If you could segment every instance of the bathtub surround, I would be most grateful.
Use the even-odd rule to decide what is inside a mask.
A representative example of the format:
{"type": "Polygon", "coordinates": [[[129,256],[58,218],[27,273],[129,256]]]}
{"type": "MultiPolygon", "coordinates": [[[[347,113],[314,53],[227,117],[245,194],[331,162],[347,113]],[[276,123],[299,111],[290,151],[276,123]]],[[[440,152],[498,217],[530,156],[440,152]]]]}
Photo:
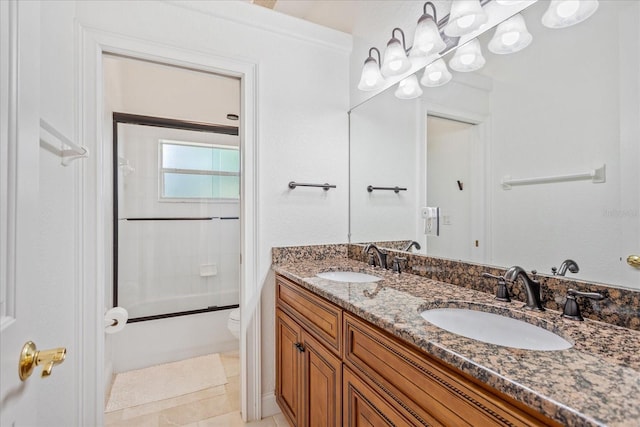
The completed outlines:
{"type": "MultiPolygon", "coordinates": [[[[361,248],[357,245],[346,245],[352,257],[327,258],[327,253],[336,251],[335,244],[328,247],[305,247],[274,250],[274,271],[392,334],[457,368],[566,426],[616,426],[633,425],[640,417],[637,397],[640,392],[640,332],[604,323],[570,321],[560,317],[560,313],[549,310],[542,312],[524,311],[518,301],[508,303],[496,301],[492,294],[464,288],[458,280],[456,285],[411,274],[396,274],[390,271],[370,267],[359,259],[361,248]],[[425,309],[445,307],[471,308],[478,304],[490,311],[522,319],[544,326],[574,343],[572,349],[550,352],[519,350],[487,344],[452,334],[427,323],[419,315],[425,309]],[[315,276],[319,271],[348,270],[362,271],[382,277],[383,281],[375,283],[336,283],[315,276]],[[291,255],[296,252],[313,256],[292,261],[291,255]],[[289,258],[280,257],[286,251],[289,258]]],[[[424,268],[444,270],[448,265],[424,263],[424,268]]]]}
{"type": "MultiPolygon", "coordinates": [[[[583,317],[626,328],[640,331],[640,291],[613,287],[596,283],[576,280],[566,277],[550,276],[538,274],[537,278],[540,280],[543,306],[548,309],[562,312],[568,288],[586,292],[599,292],[605,296],[605,300],[597,301],[586,299],[578,299],[583,317]]],[[[506,269],[496,267],[439,258],[388,249],[387,263],[390,268],[395,257],[400,256],[406,258],[405,274],[410,274],[494,295],[497,287],[497,282],[493,279],[482,278],[482,273],[486,272],[499,276],[504,276],[506,269]]],[[[338,260],[346,250],[346,258],[367,263],[368,255],[363,254],[364,244],[340,244],[334,245],[301,246],[272,249],[272,260],[274,265],[305,260],[338,260]]],[[[525,301],[524,288],[518,285],[507,284],[513,300],[525,301]]],[[[370,267],[366,267],[366,272],[371,273],[370,267]]],[[[404,242],[392,242],[393,246],[404,242]]],[[[387,242],[379,242],[383,247],[387,242]]]]}

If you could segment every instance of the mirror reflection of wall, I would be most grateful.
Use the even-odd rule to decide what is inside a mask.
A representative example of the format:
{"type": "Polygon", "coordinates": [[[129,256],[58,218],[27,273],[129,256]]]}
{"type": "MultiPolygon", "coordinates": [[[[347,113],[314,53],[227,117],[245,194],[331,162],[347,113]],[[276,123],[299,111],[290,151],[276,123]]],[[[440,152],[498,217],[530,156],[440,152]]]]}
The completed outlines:
{"type": "Polygon", "coordinates": [[[471,179],[472,165],[473,124],[432,116],[427,116],[427,205],[438,207],[440,211],[439,235],[425,235],[426,253],[432,256],[451,258],[473,259],[475,246],[473,230],[471,228],[471,220],[473,213],[471,194],[482,181],[471,179]]]}
{"type": "MultiPolygon", "coordinates": [[[[404,119],[415,137],[400,130],[388,152],[392,154],[394,145],[408,146],[413,142],[418,160],[414,173],[419,188],[416,199],[421,206],[439,205],[429,195],[437,170],[429,171],[428,148],[423,148],[429,127],[426,117],[430,114],[473,123],[478,143],[473,145],[470,164],[480,170],[464,184],[471,199],[471,215],[468,221],[472,246],[453,241],[433,243],[434,237],[427,238],[427,248],[442,251],[437,256],[507,267],[515,265],[548,274],[566,258],[576,259],[581,270],[572,278],[640,289],[640,270],[630,267],[625,261],[627,256],[640,251],[640,148],[640,78],[640,2],[601,1],[598,11],[586,21],[563,30],[543,27],[540,21],[548,3],[537,2],[522,12],[534,40],[526,49],[510,55],[495,55],[485,49],[494,32],[492,30],[479,38],[486,60],[485,68],[471,73],[454,72],[453,80],[444,86],[424,89],[423,97],[401,104],[386,92],[351,111],[353,141],[360,137],[364,117],[375,110],[397,115],[404,108],[404,119]],[[518,178],[550,177],[589,172],[606,164],[606,178],[604,183],[575,180],[524,185],[505,190],[501,184],[505,177],[518,178]],[[476,184],[484,184],[476,195],[476,184]]],[[[361,211],[360,200],[352,197],[351,214],[351,241],[410,240],[425,241],[419,214],[409,209],[398,214],[402,221],[414,221],[416,234],[410,235],[411,225],[405,224],[401,231],[387,213],[396,206],[386,206],[384,212],[371,205],[361,211]],[[375,228],[357,228],[363,224],[372,224],[375,228]],[[359,213],[367,216],[366,221],[360,221],[359,213]]],[[[373,155],[355,144],[351,150],[352,162],[366,164],[373,155]]],[[[384,125],[397,129],[397,124],[375,122],[375,131],[368,130],[369,145],[376,145],[375,136],[385,134],[384,125]]],[[[450,172],[457,165],[445,160],[442,171],[450,172]]],[[[352,169],[352,180],[358,181],[357,169],[352,169]]],[[[456,224],[456,215],[450,215],[451,227],[456,224]]],[[[447,225],[442,224],[442,234],[447,233],[447,225]]],[[[441,179],[447,186],[452,177],[441,179]]]]}

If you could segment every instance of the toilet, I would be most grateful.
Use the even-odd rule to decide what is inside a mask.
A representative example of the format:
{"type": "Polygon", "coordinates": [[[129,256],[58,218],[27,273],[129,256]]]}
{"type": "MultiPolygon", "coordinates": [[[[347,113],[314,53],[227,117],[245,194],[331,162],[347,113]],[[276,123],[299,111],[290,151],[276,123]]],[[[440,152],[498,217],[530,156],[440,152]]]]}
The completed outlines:
{"type": "Polygon", "coordinates": [[[240,335],[240,309],[239,308],[232,310],[229,314],[228,322],[227,324],[229,331],[233,334],[236,339],[239,339],[240,335]]]}

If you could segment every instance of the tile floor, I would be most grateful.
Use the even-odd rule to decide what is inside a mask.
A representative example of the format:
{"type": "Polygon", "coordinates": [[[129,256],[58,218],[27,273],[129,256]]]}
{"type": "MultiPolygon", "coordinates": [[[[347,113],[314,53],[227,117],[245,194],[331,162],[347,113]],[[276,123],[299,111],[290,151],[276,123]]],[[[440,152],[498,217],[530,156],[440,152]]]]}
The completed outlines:
{"type": "Polygon", "coordinates": [[[175,398],[154,402],[109,413],[105,413],[105,427],[164,427],[175,426],[198,427],[289,427],[282,413],[256,422],[244,423],[241,418],[240,413],[239,355],[237,351],[219,354],[228,380],[227,384],[180,396],[175,398]]]}

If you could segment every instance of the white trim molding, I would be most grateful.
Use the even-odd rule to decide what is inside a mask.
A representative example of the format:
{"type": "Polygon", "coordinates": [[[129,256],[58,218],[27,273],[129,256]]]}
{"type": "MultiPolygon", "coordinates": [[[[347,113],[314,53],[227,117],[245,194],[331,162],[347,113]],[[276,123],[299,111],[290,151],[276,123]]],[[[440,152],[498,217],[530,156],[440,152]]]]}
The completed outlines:
{"type": "Polygon", "coordinates": [[[213,17],[220,18],[253,28],[257,28],[287,37],[341,51],[348,54],[352,51],[353,39],[351,35],[343,32],[281,13],[276,13],[272,10],[242,1],[224,1],[206,2],[195,0],[169,0],[168,3],[183,8],[206,14],[213,17]]]}
{"type": "Polygon", "coordinates": [[[80,372],[82,404],[81,425],[102,425],[105,388],[104,356],[105,350],[103,317],[107,279],[107,259],[110,255],[111,237],[109,230],[110,194],[111,188],[108,141],[104,141],[104,96],[102,92],[102,57],[104,53],[115,54],[241,78],[241,94],[242,120],[240,130],[243,164],[241,215],[242,261],[241,274],[241,328],[247,334],[241,342],[241,365],[246,373],[242,375],[242,415],[245,420],[261,419],[260,312],[251,312],[249,302],[259,297],[258,266],[258,143],[257,139],[258,71],[256,63],[158,43],[105,32],[77,24],[76,32],[78,59],[78,134],[94,155],[82,164],[81,215],[83,229],[82,254],[82,279],[79,323],[83,357],[80,372]],[[250,319],[259,319],[249,324],[250,319]]]}

